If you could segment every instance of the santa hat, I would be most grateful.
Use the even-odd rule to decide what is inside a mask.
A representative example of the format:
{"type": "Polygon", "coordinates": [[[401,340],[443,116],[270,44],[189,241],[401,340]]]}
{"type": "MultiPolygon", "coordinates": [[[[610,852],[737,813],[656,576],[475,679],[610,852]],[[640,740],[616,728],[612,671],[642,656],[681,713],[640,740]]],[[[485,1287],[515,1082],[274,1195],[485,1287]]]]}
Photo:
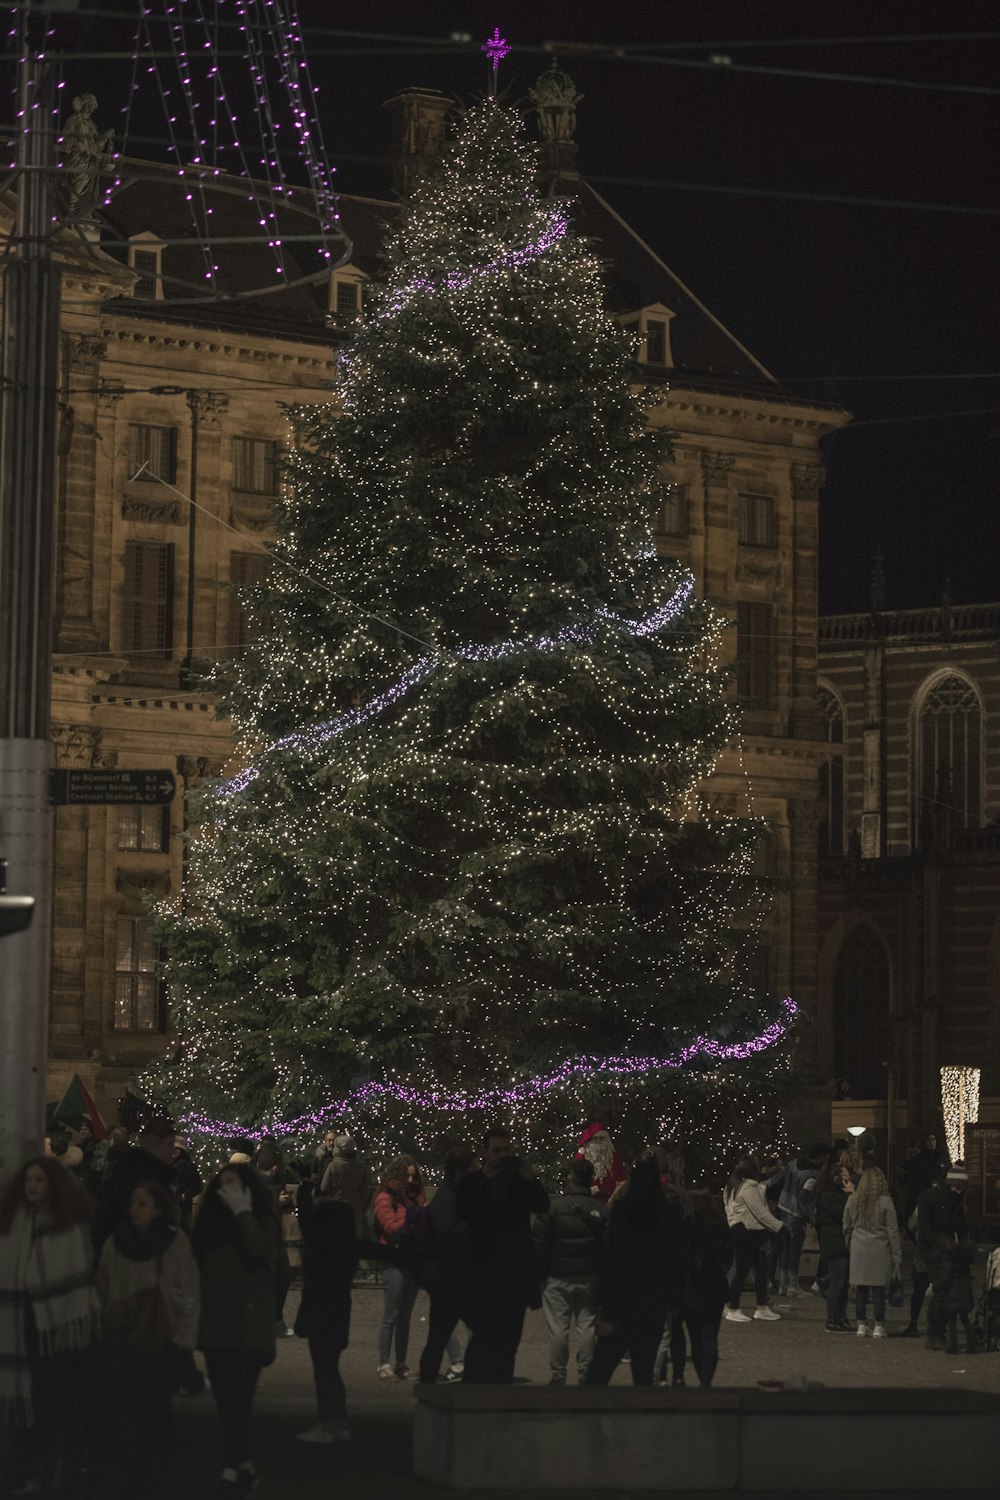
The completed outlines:
{"type": "Polygon", "coordinates": [[[591,1139],[599,1133],[607,1133],[607,1127],[603,1124],[599,1122],[592,1122],[584,1131],[580,1137],[578,1144],[580,1148],[584,1147],[591,1139]]]}

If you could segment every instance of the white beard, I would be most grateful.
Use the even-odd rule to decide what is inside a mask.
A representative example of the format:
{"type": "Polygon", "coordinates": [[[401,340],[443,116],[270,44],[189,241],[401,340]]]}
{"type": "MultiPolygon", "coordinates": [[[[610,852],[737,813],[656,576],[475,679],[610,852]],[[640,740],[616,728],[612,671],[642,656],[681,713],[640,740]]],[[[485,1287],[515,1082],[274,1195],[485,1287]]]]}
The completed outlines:
{"type": "Polygon", "coordinates": [[[598,1185],[611,1173],[613,1166],[614,1148],[609,1136],[596,1137],[587,1142],[583,1148],[583,1155],[594,1167],[594,1184],[598,1185]]]}

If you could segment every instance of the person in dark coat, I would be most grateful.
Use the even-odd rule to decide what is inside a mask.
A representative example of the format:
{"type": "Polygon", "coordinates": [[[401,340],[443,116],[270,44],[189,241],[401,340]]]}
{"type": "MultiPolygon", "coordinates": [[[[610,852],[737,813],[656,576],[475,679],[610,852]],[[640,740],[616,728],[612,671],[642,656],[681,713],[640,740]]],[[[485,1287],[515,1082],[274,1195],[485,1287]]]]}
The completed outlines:
{"type": "Polygon", "coordinates": [[[815,1194],[814,1224],[827,1277],[826,1305],[827,1309],[826,1332],[854,1332],[846,1316],[848,1292],[848,1252],[844,1234],[844,1215],[847,1202],[855,1187],[847,1167],[837,1162],[833,1162],[824,1167],[817,1180],[815,1194]]]}
{"type": "Polygon", "coordinates": [[[657,1160],[650,1158],[635,1163],[627,1186],[611,1208],[604,1239],[603,1267],[598,1292],[600,1315],[597,1346],[587,1374],[587,1384],[606,1385],[627,1350],[630,1356],[633,1381],[636,1385],[653,1385],[656,1353],[670,1309],[683,1305],[682,1221],[679,1197],[668,1201],[661,1185],[657,1160]]]}
{"type": "Polygon", "coordinates": [[[531,1214],[547,1212],[550,1199],[532,1169],[511,1153],[511,1134],[503,1127],[494,1127],[485,1136],[482,1167],[460,1179],[457,1192],[458,1218],[468,1226],[468,1273],[463,1295],[465,1321],[473,1332],[465,1354],[464,1382],[507,1384],[513,1382],[514,1366],[526,1309],[541,1306],[541,1292],[531,1232],[531,1214]]]}
{"type": "Polygon", "coordinates": [[[701,1387],[710,1389],[718,1360],[718,1334],[724,1307],[730,1296],[728,1276],[732,1258],[731,1238],[725,1216],[712,1194],[703,1189],[693,1189],[687,1193],[682,1240],[683,1279],[682,1313],[691,1347],[691,1358],[701,1387]]]}
{"type": "Polygon", "coordinates": [[[939,1148],[936,1135],[931,1131],[924,1138],[918,1151],[905,1163],[903,1171],[904,1203],[901,1222],[905,1227],[917,1206],[920,1196],[944,1176],[948,1168],[947,1154],[939,1148]]]}
{"type": "Polygon", "coordinates": [[[458,1190],[460,1181],[477,1166],[475,1153],[470,1144],[451,1147],[444,1157],[444,1177],[429,1203],[427,1211],[431,1228],[431,1244],[428,1254],[421,1257],[420,1279],[429,1295],[428,1334],[419,1365],[419,1381],[425,1384],[437,1381],[443,1353],[448,1352],[449,1366],[446,1379],[459,1379],[464,1373],[461,1345],[456,1332],[462,1309],[462,1290],[467,1276],[468,1226],[458,1218],[458,1190]]]}
{"type": "Polygon", "coordinates": [[[551,1197],[548,1212],[537,1216],[534,1228],[542,1286],[542,1303],[550,1336],[549,1357],[552,1384],[566,1384],[570,1325],[576,1323],[578,1344],[577,1353],[578,1382],[583,1384],[596,1343],[601,1242],[608,1214],[607,1206],[592,1194],[594,1166],[586,1157],[577,1157],[570,1165],[564,1194],[551,1197]]]}
{"type": "Polygon", "coordinates": [[[350,1437],[346,1416],[346,1393],[338,1362],[349,1341],[352,1284],[358,1262],[359,1248],[352,1208],[347,1202],[314,1196],[314,1183],[305,1180],[298,1189],[297,1206],[302,1242],[302,1295],[294,1332],[307,1339],[313,1370],[317,1407],[317,1422],[313,1427],[296,1435],[299,1441],[329,1445],[350,1437]]]}
{"type": "MultiPolygon", "coordinates": [[[[934,1286],[943,1280],[946,1254],[949,1246],[965,1237],[964,1191],[968,1183],[968,1175],[962,1163],[956,1163],[945,1176],[921,1194],[917,1204],[916,1248],[930,1285],[934,1286]]],[[[941,1350],[945,1348],[946,1317],[939,1298],[932,1296],[929,1304],[927,1324],[927,1345],[929,1349],[941,1350]]]]}
{"type": "Polygon", "coordinates": [[[98,1252],[120,1223],[126,1220],[133,1191],[140,1183],[153,1182],[165,1188],[172,1196],[176,1196],[175,1157],[176,1147],[176,1131],[172,1122],[164,1117],[152,1117],[144,1122],[134,1145],[126,1148],[111,1162],[103,1183],[93,1230],[95,1248],[98,1252]]]}
{"type": "Polygon", "coordinates": [[[262,1369],[275,1359],[274,1290],[280,1229],[272,1195],[251,1164],[230,1162],[209,1182],[195,1222],[192,1240],[203,1281],[198,1346],[203,1350],[223,1433],[223,1466],[217,1493],[235,1496],[250,1493],[256,1484],[256,1472],[250,1456],[253,1399],[262,1369]]]}
{"type": "Polygon", "coordinates": [[[946,1353],[958,1354],[957,1325],[961,1321],[965,1336],[965,1353],[970,1354],[976,1351],[969,1318],[974,1306],[972,1269],[976,1251],[975,1246],[967,1241],[962,1241],[948,1247],[945,1256],[943,1274],[940,1281],[934,1283],[934,1297],[940,1301],[946,1324],[946,1353]]]}

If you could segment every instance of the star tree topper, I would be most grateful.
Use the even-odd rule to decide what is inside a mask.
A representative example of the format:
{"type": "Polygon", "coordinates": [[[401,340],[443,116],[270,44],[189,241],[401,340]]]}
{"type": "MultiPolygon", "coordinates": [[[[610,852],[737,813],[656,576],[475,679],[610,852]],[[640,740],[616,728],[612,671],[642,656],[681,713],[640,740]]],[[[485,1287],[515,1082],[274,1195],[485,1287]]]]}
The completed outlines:
{"type": "Polygon", "coordinates": [[[497,73],[499,62],[507,56],[511,49],[510,44],[501,37],[497,26],[493,35],[481,48],[487,55],[492,65],[492,91],[495,98],[497,86],[497,73]]]}

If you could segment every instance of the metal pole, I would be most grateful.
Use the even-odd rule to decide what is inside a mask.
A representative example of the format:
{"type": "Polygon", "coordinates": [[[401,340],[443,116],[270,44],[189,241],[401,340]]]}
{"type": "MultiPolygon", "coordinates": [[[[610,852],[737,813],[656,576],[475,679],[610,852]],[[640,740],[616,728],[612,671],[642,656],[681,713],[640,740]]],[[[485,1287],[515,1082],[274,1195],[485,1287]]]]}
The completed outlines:
{"type": "Polygon", "coordinates": [[[55,163],[54,77],[48,63],[31,56],[24,15],[19,86],[17,208],[13,244],[5,272],[0,431],[0,851],[7,860],[9,889],[35,899],[35,916],[29,930],[4,937],[0,961],[0,1181],[39,1148],[44,1135],[47,1070],[53,844],[53,817],[49,799],[53,529],[61,275],[50,254],[55,215],[55,163]]]}
{"type": "Polygon", "coordinates": [[[183,670],[188,678],[193,670],[193,650],[195,603],[196,530],[197,514],[195,501],[197,497],[198,464],[199,408],[200,392],[188,390],[186,396],[190,412],[191,437],[190,444],[190,473],[188,507],[188,565],[186,612],[186,638],[183,670]]]}

